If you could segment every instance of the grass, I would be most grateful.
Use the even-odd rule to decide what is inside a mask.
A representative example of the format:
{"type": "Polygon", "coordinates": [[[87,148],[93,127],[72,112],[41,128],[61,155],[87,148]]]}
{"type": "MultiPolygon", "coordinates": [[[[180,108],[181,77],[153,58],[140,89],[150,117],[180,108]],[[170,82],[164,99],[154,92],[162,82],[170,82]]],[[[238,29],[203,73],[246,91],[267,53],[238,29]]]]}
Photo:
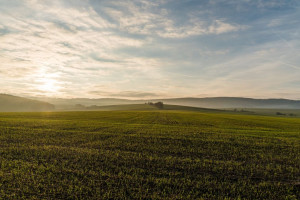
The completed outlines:
{"type": "Polygon", "coordinates": [[[220,113],[147,110],[149,111],[106,111],[72,112],[26,113],[0,113],[0,199],[299,199],[300,155],[300,119],[264,116],[242,115],[220,113]]]}

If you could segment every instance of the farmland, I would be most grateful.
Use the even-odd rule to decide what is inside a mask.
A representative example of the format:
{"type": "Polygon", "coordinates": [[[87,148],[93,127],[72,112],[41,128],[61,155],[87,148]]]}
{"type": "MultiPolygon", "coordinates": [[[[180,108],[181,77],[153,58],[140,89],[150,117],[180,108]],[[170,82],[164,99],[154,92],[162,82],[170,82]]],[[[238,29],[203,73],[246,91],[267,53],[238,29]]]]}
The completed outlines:
{"type": "Polygon", "coordinates": [[[299,199],[300,175],[300,119],[296,118],[246,115],[238,114],[183,111],[163,111],[150,109],[146,111],[95,111],[73,112],[0,113],[0,199],[161,199],[299,199]]]}

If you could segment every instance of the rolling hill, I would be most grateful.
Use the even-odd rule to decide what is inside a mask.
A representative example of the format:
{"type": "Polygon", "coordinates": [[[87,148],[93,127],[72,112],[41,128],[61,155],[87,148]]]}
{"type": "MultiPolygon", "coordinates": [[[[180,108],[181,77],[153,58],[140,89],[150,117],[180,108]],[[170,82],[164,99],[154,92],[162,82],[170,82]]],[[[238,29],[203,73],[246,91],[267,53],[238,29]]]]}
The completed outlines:
{"type": "Polygon", "coordinates": [[[258,99],[238,97],[209,97],[207,98],[180,98],[158,99],[134,100],[125,99],[109,98],[90,99],[88,98],[75,98],[71,99],[55,98],[37,98],[37,100],[48,102],[55,105],[57,109],[67,109],[71,110],[73,109],[77,109],[75,105],[80,106],[80,105],[87,106],[106,106],[113,105],[136,104],[143,104],[147,102],[156,102],[161,101],[165,104],[177,105],[186,106],[206,108],[219,108],[223,109],[228,108],[253,108],[276,109],[300,109],[300,100],[278,99],[258,99]]]}
{"type": "Polygon", "coordinates": [[[152,101],[162,101],[167,104],[181,105],[197,107],[214,108],[267,108],[272,109],[276,108],[287,109],[299,109],[300,107],[300,101],[295,100],[283,99],[258,99],[238,97],[211,97],[207,98],[185,98],[163,99],[157,99],[152,101]]]}
{"type": "MultiPolygon", "coordinates": [[[[106,111],[123,111],[121,110],[128,111],[132,111],[136,110],[136,111],[140,110],[149,111],[159,110],[160,109],[156,107],[151,105],[145,104],[125,104],[124,105],[120,105],[100,106],[90,106],[85,108],[85,110],[89,110],[106,111]]],[[[186,111],[190,111],[209,112],[229,112],[229,111],[213,109],[204,108],[185,106],[175,105],[171,105],[165,104],[163,110],[167,110],[186,111]]]]}
{"type": "Polygon", "coordinates": [[[19,112],[42,111],[53,111],[55,108],[55,106],[49,103],[36,100],[27,99],[27,98],[20,97],[4,94],[0,94],[0,111],[3,112],[19,112]]]}
{"type": "Polygon", "coordinates": [[[130,100],[126,99],[108,98],[93,99],[85,98],[73,98],[69,99],[59,98],[40,98],[30,97],[33,99],[50,103],[54,105],[57,110],[82,110],[82,105],[83,107],[92,106],[106,106],[115,105],[134,104],[141,104],[145,102],[144,100],[130,100]]]}
{"type": "Polygon", "coordinates": [[[173,109],[178,110],[195,110],[195,108],[226,109],[242,108],[255,109],[300,109],[300,100],[278,99],[258,99],[238,97],[219,97],[197,98],[179,98],[159,99],[139,100],[135,100],[111,98],[101,98],[97,99],[81,98],[66,99],[62,98],[40,98],[32,97],[31,99],[4,94],[0,94],[0,111],[50,111],[55,109],[58,110],[127,110],[143,110],[154,109],[143,105],[147,102],[155,102],[162,101],[165,105],[182,106],[186,107],[178,107],[173,109]],[[117,106],[118,105],[123,105],[123,107],[117,106]]]}

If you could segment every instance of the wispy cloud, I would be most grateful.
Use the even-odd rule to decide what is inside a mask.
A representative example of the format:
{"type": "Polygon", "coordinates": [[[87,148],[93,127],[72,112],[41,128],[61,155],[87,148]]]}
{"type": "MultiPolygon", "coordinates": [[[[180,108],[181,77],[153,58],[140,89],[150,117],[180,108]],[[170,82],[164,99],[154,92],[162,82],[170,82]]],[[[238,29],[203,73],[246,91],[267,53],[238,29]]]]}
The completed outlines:
{"type": "Polygon", "coordinates": [[[246,26],[242,26],[235,24],[226,23],[224,19],[215,19],[208,21],[205,19],[201,19],[194,16],[190,16],[183,24],[178,24],[169,14],[168,10],[160,6],[164,4],[164,0],[160,3],[153,3],[151,4],[145,1],[141,1],[139,5],[134,1],[114,1],[114,5],[117,7],[110,7],[105,9],[106,13],[117,23],[120,30],[133,34],[140,34],[148,36],[156,35],[165,38],[184,38],[192,36],[202,35],[207,34],[220,34],[239,30],[247,28],[246,26]]]}
{"type": "Polygon", "coordinates": [[[98,96],[98,95],[102,96],[106,96],[122,98],[146,98],[159,97],[163,96],[162,94],[158,94],[149,92],[137,91],[124,91],[116,93],[114,93],[110,91],[89,91],[90,94],[98,96]]]}
{"type": "Polygon", "coordinates": [[[0,0],[0,78],[1,92],[18,94],[72,97],[80,96],[93,97],[127,97],[132,98],[155,97],[196,96],[202,94],[214,96],[274,96],[295,91],[294,98],[298,98],[297,93],[299,86],[297,81],[300,74],[298,52],[300,48],[299,33],[299,3],[295,1],[229,1],[219,0],[201,1],[157,0],[153,1],[123,0],[108,1],[82,0],[67,1],[63,0],[14,0],[10,1],[0,0]]]}

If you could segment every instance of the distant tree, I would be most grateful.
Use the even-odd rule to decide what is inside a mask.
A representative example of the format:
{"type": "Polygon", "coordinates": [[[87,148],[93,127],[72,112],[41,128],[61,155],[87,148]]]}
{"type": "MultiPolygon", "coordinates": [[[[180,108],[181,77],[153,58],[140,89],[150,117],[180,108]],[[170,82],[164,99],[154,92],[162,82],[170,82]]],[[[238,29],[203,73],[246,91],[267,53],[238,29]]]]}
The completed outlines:
{"type": "Polygon", "coordinates": [[[77,104],[76,103],[75,108],[80,109],[84,109],[87,108],[83,105],[81,104],[77,104]]]}
{"type": "Polygon", "coordinates": [[[280,112],[276,112],[276,115],[287,115],[285,114],[280,112]]]}
{"type": "Polygon", "coordinates": [[[158,102],[154,104],[157,108],[162,109],[164,108],[164,106],[163,102],[158,102]]]}

